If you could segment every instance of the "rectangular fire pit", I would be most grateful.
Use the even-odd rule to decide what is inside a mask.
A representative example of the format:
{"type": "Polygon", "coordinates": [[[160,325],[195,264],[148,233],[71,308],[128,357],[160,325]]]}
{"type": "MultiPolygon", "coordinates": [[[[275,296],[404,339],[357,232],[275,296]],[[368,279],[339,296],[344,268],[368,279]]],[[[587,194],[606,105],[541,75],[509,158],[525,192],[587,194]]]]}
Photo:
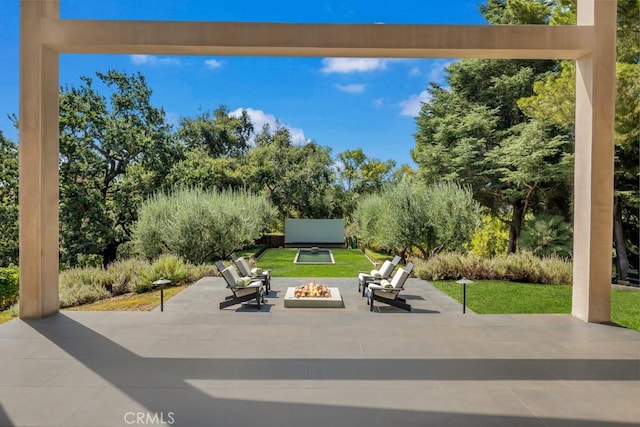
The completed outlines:
{"type": "Polygon", "coordinates": [[[325,298],[311,297],[294,297],[295,287],[288,287],[284,299],[284,306],[288,308],[343,308],[343,303],[338,287],[328,287],[332,297],[325,298]]]}

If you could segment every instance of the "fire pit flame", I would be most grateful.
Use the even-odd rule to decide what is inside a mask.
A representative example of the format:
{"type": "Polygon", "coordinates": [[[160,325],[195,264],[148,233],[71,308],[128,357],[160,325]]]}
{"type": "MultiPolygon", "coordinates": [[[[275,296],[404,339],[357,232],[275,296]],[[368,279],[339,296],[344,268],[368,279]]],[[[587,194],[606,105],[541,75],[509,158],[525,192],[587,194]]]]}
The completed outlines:
{"type": "Polygon", "coordinates": [[[331,293],[327,285],[310,282],[310,283],[296,287],[294,293],[294,297],[298,298],[302,297],[309,298],[331,298],[331,293]]]}

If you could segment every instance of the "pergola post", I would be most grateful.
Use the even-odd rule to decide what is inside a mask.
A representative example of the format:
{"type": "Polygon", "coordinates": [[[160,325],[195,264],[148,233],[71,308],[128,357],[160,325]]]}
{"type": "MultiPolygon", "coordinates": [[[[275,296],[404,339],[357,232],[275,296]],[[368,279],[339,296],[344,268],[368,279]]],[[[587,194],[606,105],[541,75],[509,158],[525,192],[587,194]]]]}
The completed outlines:
{"type": "Polygon", "coordinates": [[[459,26],[344,24],[282,24],[272,23],[64,20],[59,19],[59,0],[21,0],[20,99],[20,318],[41,317],[58,311],[58,262],[59,258],[58,181],[58,56],[59,52],[120,54],[129,53],[208,55],[400,57],[576,59],[576,131],[575,170],[573,315],[588,322],[605,322],[610,320],[610,294],[613,204],[613,143],[615,92],[616,0],[578,0],[578,26],[459,26]]]}
{"type": "Polygon", "coordinates": [[[43,35],[42,18],[59,18],[59,0],[54,0],[21,1],[20,30],[21,43],[20,51],[19,183],[20,293],[20,318],[36,318],[55,313],[59,310],[58,280],[59,245],[58,240],[58,196],[59,192],[58,171],[59,146],[58,139],[58,53],[47,47],[43,35]]]}
{"type": "Polygon", "coordinates": [[[575,170],[574,239],[572,315],[585,321],[598,323],[610,321],[610,303],[612,263],[613,198],[614,178],[614,146],[613,142],[615,115],[616,43],[617,5],[615,0],[578,0],[578,25],[593,26],[594,31],[592,52],[576,61],[576,113],[575,170]]]}

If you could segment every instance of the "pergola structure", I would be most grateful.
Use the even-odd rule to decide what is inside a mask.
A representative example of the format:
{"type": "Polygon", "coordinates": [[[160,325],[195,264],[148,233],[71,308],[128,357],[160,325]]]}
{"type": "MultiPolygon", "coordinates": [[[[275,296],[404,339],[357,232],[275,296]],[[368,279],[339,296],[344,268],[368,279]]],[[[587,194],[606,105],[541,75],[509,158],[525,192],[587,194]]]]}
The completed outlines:
{"type": "Polygon", "coordinates": [[[578,21],[576,26],[481,26],[435,25],[321,24],[293,24],[271,23],[75,20],[59,19],[59,0],[21,0],[20,59],[19,173],[20,227],[20,318],[39,318],[59,311],[58,283],[59,263],[59,190],[58,169],[59,147],[58,105],[59,87],[59,53],[211,55],[348,57],[558,59],[576,60],[576,112],[573,286],[572,315],[588,322],[605,322],[610,320],[610,304],[613,198],[616,20],[617,0],[578,0],[578,21]]]}

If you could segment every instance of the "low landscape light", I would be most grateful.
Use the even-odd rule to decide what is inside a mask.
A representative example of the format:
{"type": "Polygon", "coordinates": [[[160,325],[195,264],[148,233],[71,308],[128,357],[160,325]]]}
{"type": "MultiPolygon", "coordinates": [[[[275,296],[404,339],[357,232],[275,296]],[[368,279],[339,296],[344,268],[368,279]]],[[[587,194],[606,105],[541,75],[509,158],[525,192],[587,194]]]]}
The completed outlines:
{"type": "Polygon", "coordinates": [[[455,282],[463,285],[463,313],[466,313],[466,285],[472,283],[473,283],[473,281],[464,277],[463,278],[455,282]]]}

